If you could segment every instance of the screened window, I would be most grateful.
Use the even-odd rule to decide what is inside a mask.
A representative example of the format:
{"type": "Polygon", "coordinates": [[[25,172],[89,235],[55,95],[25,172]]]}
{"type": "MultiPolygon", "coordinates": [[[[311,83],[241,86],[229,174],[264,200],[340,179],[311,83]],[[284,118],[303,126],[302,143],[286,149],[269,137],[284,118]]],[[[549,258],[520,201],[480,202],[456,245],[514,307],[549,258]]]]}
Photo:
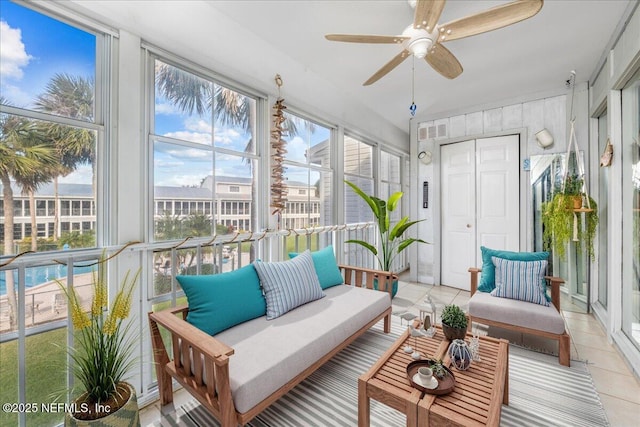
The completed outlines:
{"type": "MultiPolygon", "coordinates": [[[[380,183],[381,187],[379,191],[379,197],[387,201],[392,194],[402,191],[401,172],[400,163],[401,165],[401,157],[397,155],[382,150],[380,157],[380,183]]],[[[402,205],[399,205],[397,209],[392,213],[390,219],[392,224],[398,221],[402,216],[402,205]]]]}
{"type": "Polygon", "coordinates": [[[289,113],[285,113],[286,125],[289,134],[283,137],[287,142],[287,153],[285,157],[285,181],[287,188],[287,204],[282,216],[285,228],[292,229],[332,224],[332,206],[333,200],[331,193],[333,175],[330,155],[331,147],[331,128],[326,126],[289,113]],[[320,206],[319,210],[314,210],[314,205],[320,206]]]}
{"type": "MultiPolygon", "coordinates": [[[[105,135],[110,75],[110,36],[74,26],[29,8],[35,2],[2,2],[0,9],[0,148],[0,170],[7,171],[0,179],[4,191],[0,197],[5,208],[0,214],[0,255],[11,255],[30,250],[41,252],[37,266],[0,271],[0,309],[2,320],[0,351],[0,380],[5,401],[50,402],[52,390],[63,390],[75,384],[68,384],[65,347],[69,345],[66,324],[68,309],[51,310],[54,293],[62,293],[55,280],[66,283],[66,277],[72,275],[77,290],[87,278],[60,265],[44,265],[45,260],[63,258],[51,252],[66,249],[95,248],[98,244],[95,229],[99,219],[95,211],[102,201],[97,199],[96,183],[99,175],[98,164],[109,164],[100,154],[106,152],[105,135]],[[84,199],[94,208],[85,219],[86,227],[68,221],[72,208],[71,201],[84,199]]],[[[43,413],[0,413],[0,425],[61,425],[64,420],[64,413],[43,413]]]]}
{"type": "MultiPolygon", "coordinates": [[[[344,173],[345,179],[357,185],[365,194],[374,195],[373,162],[373,147],[361,141],[349,136],[345,136],[344,143],[344,173]]],[[[345,223],[352,223],[367,222],[373,220],[373,216],[369,207],[349,186],[345,184],[344,200],[345,216],[345,223]]]]}
{"type": "MultiPolygon", "coordinates": [[[[23,247],[22,239],[45,237],[42,227],[48,222],[47,216],[58,217],[50,241],[38,240],[37,251],[62,249],[62,241],[70,241],[70,236],[64,235],[54,204],[47,206],[47,201],[38,197],[53,194],[54,181],[57,181],[57,196],[62,203],[79,192],[95,200],[95,182],[98,147],[98,133],[104,122],[102,110],[96,103],[96,87],[104,82],[96,82],[97,57],[98,45],[105,42],[103,37],[72,26],[12,2],[4,1],[0,10],[0,24],[2,28],[2,77],[0,81],[0,139],[7,150],[0,159],[8,168],[8,179],[1,185],[10,189],[8,197],[13,199],[14,211],[5,210],[0,220],[6,228],[8,223],[19,220],[20,226],[32,220],[28,216],[35,211],[36,223],[29,226],[28,233],[14,233],[5,229],[0,248],[6,256],[23,247]],[[47,113],[51,118],[47,120],[35,120],[36,113],[47,113]],[[30,196],[37,200],[34,207],[27,203],[30,196]],[[4,215],[13,215],[12,221],[4,215]],[[25,170],[20,164],[28,165],[25,170]]],[[[95,238],[73,240],[75,248],[96,246],[95,238]]],[[[106,77],[108,73],[99,73],[106,77]]]]}
{"type": "MultiPolygon", "coordinates": [[[[155,102],[151,112],[153,125],[150,130],[150,141],[152,145],[154,193],[156,199],[175,200],[188,198],[191,202],[176,203],[174,213],[167,208],[162,211],[158,210],[154,219],[154,240],[167,240],[195,236],[205,236],[227,232],[227,226],[210,208],[214,200],[221,200],[224,213],[231,212],[231,207],[226,205],[230,193],[240,193],[250,207],[240,214],[250,225],[254,220],[254,201],[257,160],[252,125],[255,121],[257,103],[255,99],[219,84],[213,80],[155,58],[151,62],[153,70],[152,82],[155,102]]],[[[239,196],[234,194],[233,200],[237,201],[239,196]]]]}

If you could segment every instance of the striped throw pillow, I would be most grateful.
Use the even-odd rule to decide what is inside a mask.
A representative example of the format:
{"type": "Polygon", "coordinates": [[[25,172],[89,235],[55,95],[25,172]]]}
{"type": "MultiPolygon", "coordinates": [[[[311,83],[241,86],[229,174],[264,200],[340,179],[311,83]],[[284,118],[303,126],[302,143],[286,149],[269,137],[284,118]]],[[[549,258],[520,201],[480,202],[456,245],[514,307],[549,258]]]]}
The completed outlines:
{"type": "Polygon", "coordinates": [[[539,304],[545,306],[550,306],[545,296],[545,284],[544,277],[547,265],[547,260],[529,261],[512,261],[496,257],[492,257],[492,261],[496,268],[495,279],[496,283],[496,287],[491,293],[493,296],[518,300],[539,304]]]}
{"type": "Polygon", "coordinates": [[[310,251],[307,250],[291,260],[282,262],[267,262],[255,261],[254,265],[260,279],[265,297],[267,308],[266,316],[267,320],[272,320],[301,305],[321,298],[325,296],[321,288],[310,251]]]}

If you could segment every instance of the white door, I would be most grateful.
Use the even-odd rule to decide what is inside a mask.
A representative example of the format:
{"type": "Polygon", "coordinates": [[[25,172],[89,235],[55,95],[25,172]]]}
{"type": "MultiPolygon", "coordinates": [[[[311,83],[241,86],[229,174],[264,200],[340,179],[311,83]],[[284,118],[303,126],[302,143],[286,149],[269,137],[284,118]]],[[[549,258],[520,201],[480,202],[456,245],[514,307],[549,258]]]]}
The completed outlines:
{"type": "Polygon", "coordinates": [[[467,269],[475,264],[475,248],[476,244],[475,215],[476,194],[475,187],[475,140],[441,146],[441,204],[442,208],[441,225],[442,259],[441,283],[448,286],[461,287],[468,281],[467,269]]]}
{"type": "Polygon", "coordinates": [[[481,267],[480,245],[496,249],[519,251],[519,136],[511,135],[502,137],[484,138],[447,145],[441,147],[441,173],[442,227],[441,284],[469,290],[469,277],[468,268],[474,266],[481,267]]]}

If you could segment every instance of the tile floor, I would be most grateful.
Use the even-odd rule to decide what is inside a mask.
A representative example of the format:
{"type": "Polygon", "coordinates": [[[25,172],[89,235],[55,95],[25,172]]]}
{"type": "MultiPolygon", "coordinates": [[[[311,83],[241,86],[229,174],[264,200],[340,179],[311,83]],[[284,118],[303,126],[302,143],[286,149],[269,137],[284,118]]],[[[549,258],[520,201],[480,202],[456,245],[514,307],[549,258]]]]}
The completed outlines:
{"type": "MultiPolygon", "coordinates": [[[[615,347],[607,342],[604,330],[593,315],[568,311],[563,311],[572,340],[571,359],[587,360],[589,369],[610,423],[614,427],[640,427],[640,382],[633,374],[615,347]]],[[[470,292],[443,286],[437,286],[400,282],[398,293],[393,300],[393,312],[398,314],[409,311],[417,315],[419,311],[418,307],[424,300],[427,295],[431,295],[439,314],[445,305],[454,303],[466,310],[470,292]]],[[[503,337],[531,348],[548,348],[558,343],[547,340],[541,340],[534,337],[523,337],[504,331],[503,337]]],[[[147,426],[159,420],[160,416],[159,403],[156,401],[141,410],[141,426],[147,426]]],[[[190,400],[192,396],[180,389],[174,395],[174,403],[176,407],[190,400]]]]}

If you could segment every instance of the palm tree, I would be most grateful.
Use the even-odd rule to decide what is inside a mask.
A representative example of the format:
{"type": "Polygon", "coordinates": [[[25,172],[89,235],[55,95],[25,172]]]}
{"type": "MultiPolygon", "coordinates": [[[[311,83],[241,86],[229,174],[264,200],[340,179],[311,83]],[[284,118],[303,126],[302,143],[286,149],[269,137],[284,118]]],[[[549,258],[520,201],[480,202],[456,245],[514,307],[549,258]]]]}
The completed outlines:
{"type": "MultiPolygon", "coordinates": [[[[41,123],[42,131],[52,142],[57,148],[60,160],[56,170],[52,172],[54,184],[54,242],[58,237],[59,232],[58,207],[58,177],[67,175],[75,170],[80,164],[89,163],[92,168],[92,179],[93,199],[96,200],[96,149],[94,132],[90,130],[52,123],[41,123]]],[[[92,79],[58,73],[53,76],[45,88],[45,92],[37,97],[35,104],[37,110],[51,114],[92,122],[94,117],[94,84],[92,79]]]]}
{"type": "MultiPolygon", "coordinates": [[[[50,181],[50,172],[58,162],[57,152],[53,146],[46,141],[38,131],[33,121],[20,117],[8,115],[0,115],[0,181],[3,187],[4,213],[4,254],[14,254],[14,240],[13,236],[14,222],[12,178],[21,189],[23,193],[34,193],[40,184],[50,181]]],[[[10,326],[16,325],[17,302],[14,287],[13,274],[10,270],[5,273],[8,302],[10,306],[10,326]]],[[[5,99],[0,97],[0,103],[8,105],[5,99]]],[[[32,240],[35,239],[34,231],[32,226],[32,240]]],[[[31,206],[31,211],[35,210],[35,206],[31,206]]]]}

